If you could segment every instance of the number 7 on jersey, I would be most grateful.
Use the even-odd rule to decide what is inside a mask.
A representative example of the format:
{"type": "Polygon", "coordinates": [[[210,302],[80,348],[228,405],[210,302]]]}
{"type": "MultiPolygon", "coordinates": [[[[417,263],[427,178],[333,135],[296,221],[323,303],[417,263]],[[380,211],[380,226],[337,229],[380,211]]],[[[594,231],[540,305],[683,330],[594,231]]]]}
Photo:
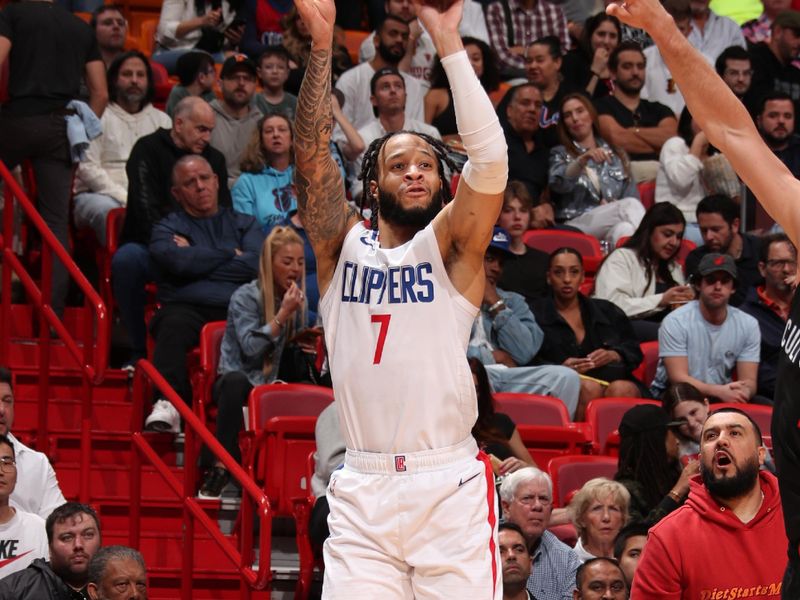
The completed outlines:
{"type": "Polygon", "coordinates": [[[378,364],[381,362],[382,354],[388,330],[391,317],[391,314],[375,314],[371,316],[371,322],[380,324],[377,342],[373,360],[373,364],[378,364]]]}

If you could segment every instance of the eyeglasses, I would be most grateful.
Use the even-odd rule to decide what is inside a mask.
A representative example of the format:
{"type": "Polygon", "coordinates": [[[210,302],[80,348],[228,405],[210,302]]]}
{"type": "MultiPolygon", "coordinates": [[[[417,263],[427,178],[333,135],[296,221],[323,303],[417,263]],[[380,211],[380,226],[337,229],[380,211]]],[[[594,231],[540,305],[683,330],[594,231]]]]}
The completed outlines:
{"type": "Polygon", "coordinates": [[[0,460],[0,471],[6,473],[11,472],[16,470],[16,462],[14,458],[6,457],[2,457],[0,460]]]}
{"type": "Polygon", "coordinates": [[[779,259],[774,259],[772,260],[766,260],[766,267],[773,269],[783,269],[787,267],[791,269],[796,269],[797,265],[797,260],[779,259]]]}

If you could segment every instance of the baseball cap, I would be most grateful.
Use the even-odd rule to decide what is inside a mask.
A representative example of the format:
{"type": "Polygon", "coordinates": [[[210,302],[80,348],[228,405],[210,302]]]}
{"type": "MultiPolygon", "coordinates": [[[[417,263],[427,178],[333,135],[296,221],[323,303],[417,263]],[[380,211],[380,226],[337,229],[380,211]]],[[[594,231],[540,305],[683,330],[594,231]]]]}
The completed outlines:
{"type": "Polygon", "coordinates": [[[488,248],[498,251],[505,255],[509,256],[513,254],[510,250],[510,237],[507,231],[503,228],[499,226],[495,226],[493,232],[488,248]]]}
{"type": "Polygon", "coordinates": [[[702,257],[697,268],[697,276],[703,277],[712,273],[720,271],[727,273],[737,280],[737,271],[734,260],[729,254],[710,253],[702,257]]]}
{"type": "Polygon", "coordinates": [[[232,75],[235,71],[244,70],[248,72],[255,77],[257,76],[257,69],[254,62],[244,54],[233,54],[224,61],[220,74],[220,78],[224,79],[232,75]]]}
{"type": "Polygon", "coordinates": [[[403,86],[405,87],[405,80],[403,80],[402,76],[398,69],[394,67],[382,67],[375,72],[372,77],[370,81],[370,86],[371,94],[374,95],[377,84],[380,78],[389,75],[394,75],[400,78],[403,82],[403,86]]]}
{"type": "Polygon", "coordinates": [[[641,404],[633,407],[626,412],[623,416],[618,429],[620,436],[629,436],[651,431],[682,425],[684,421],[670,421],[666,412],[659,406],[651,404],[641,404]]]}
{"type": "Polygon", "coordinates": [[[796,31],[800,31],[800,11],[792,10],[787,10],[778,14],[773,21],[773,25],[779,26],[783,28],[791,29],[796,31]]]}

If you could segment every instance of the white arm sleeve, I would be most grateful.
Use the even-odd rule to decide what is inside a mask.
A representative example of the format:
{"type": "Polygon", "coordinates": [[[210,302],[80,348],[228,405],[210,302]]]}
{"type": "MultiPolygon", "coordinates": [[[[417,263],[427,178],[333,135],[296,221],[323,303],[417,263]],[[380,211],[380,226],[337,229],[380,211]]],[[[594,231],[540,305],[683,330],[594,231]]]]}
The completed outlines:
{"type": "Polygon", "coordinates": [[[505,190],[508,174],[508,160],[507,147],[503,131],[491,102],[476,75],[467,57],[466,51],[462,51],[443,57],[441,61],[450,83],[459,134],[469,157],[462,171],[462,177],[469,187],[477,192],[489,195],[499,194],[505,190]]]}

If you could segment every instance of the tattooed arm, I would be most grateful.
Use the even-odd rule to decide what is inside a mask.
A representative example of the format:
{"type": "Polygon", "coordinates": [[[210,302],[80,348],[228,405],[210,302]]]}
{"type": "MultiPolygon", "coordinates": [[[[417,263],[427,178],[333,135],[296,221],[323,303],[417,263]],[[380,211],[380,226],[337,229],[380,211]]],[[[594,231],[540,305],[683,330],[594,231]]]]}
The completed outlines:
{"type": "Polygon", "coordinates": [[[299,216],[315,253],[320,294],[324,294],[331,280],[346,233],[358,220],[358,216],[346,203],[344,187],[339,168],[331,156],[329,146],[332,130],[331,88],[332,44],[335,15],[334,0],[296,0],[295,4],[300,15],[308,25],[312,40],[312,49],[298,98],[295,120],[295,180],[299,216]]]}

